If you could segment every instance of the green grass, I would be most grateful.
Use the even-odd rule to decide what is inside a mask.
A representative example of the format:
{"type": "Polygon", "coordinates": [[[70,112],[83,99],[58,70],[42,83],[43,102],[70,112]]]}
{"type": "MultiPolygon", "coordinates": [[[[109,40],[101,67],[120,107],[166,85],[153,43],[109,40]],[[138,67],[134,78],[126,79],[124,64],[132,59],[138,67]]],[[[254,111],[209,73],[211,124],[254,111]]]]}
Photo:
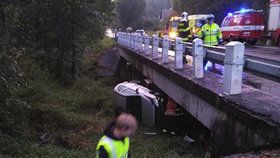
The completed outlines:
{"type": "MultiPolygon", "coordinates": [[[[83,74],[80,78],[73,86],[65,88],[53,81],[48,80],[45,72],[35,67],[31,67],[33,71],[28,73],[31,80],[29,88],[23,90],[19,92],[18,97],[28,102],[30,106],[28,109],[30,113],[26,116],[29,120],[29,126],[21,126],[20,131],[27,137],[16,137],[0,131],[0,158],[5,157],[42,158],[66,158],[95,157],[95,147],[102,134],[102,132],[107,123],[113,118],[113,110],[112,89],[117,83],[117,78],[107,78],[95,79],[94,73],[91,73],[95,68],[98,59],[102,53],[97,53],[90,52],[85,55],[85,60],[83,64],[84,69],[83,74]],[[48,140],[43,143],[39,141],[39,136],[47,135],[43,140],[48,140]]],[[[134,158],[156,158],[165,157],[169,158],[186,157],[202,157],[202,152],[200,148],[189,148],[184,146],[185,143],[182,137],[174,137],[159,133],[153,137],[145,134],[147,132],[155,131],[155,129],[140,126],[136,134],[131,140],[131,152],[134,158]]],[[[114,40],[106,38],[96,45],[98,45],[99,52],[102,52],[114,45],[114,40]]]]}

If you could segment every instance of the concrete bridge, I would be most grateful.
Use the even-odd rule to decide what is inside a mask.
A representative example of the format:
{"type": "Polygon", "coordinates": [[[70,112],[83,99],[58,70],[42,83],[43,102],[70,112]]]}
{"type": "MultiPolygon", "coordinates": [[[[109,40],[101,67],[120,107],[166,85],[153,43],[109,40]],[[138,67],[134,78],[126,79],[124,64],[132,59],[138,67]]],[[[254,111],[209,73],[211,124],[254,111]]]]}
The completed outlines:
{"type": "MultiPolygon", "coordinates": [[[[211,132],[210,144],[215,151],[219,151],[222,155],[227,155],[238,152],[244,152],[264,147],[280,145],[280,97],[275,96],[253,88],[250,86],[242,84],[242,79],[244,64],[246,68],[246,60],[244,56],[245,49],[243,44],[238,42],[230,42],[225,48],[204,46],[199,38],[192,43],[183,43],[179,37],[174,41],[170,41],[167,36],[160,40],[157,36],[150,37],[133,34],[129,34],[118,32],[118,50],[119,54],[135,67],[141,73],[148,78],[163,91],[172,98],[193,116],[209,129],[211,132]],[[204,70],[203,65],[203,59],[208,58],[207,60],[220,61],[224,66],[223,76],[204,70]],[[185,51],[193,56],[193,65],[187,65],[183,63],[182,56],[185,51]],[[173,44],[175,51],[170,50],[173,44]]],[[[264,63],[270,71],[276,66],[269,63],[264,63]]],[[[257,60],[255,63],[260,64],[257,60]]],[[[277,74],[273,72],[270,74],[277,74]]]]}

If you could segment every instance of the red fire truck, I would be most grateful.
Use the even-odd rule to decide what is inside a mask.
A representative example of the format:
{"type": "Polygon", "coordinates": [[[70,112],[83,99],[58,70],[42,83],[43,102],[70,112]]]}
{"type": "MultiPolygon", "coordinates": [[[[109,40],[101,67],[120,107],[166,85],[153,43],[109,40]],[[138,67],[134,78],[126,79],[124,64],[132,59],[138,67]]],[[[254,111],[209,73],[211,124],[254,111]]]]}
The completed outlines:
{"type": "Polygon", "coordinates": [[[242,10],[234,12],[235,13],[229,13],[224,19],[222,23],[221,28],[224,40],[227,41],[237,40],[242,42],[246,42],[251,45],[255,45],[259,39],[263,36],[264,28],[264,18],[263,11],[261,10],[246,9],[242,9],[242,10]]]}
{"type": "Polygon", "coordinates": [[[270,5],[269,16],[268,27],[268,31],[272,33],[272,36],[276,44],[280,47],[280,0],[270,0],[270,5]]]}

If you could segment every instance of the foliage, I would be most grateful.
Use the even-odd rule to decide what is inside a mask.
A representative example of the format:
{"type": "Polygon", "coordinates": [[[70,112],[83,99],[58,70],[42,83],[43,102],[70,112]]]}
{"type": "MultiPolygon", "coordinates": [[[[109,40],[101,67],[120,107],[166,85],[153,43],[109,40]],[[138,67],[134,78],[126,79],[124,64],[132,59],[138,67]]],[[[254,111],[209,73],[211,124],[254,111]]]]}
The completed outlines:
{"type": "MultiPolygon", "coordinates": [[[[1,104],[0,109],[0,157],[92,157],[95,151],[94,146],[99,138],[102,130],[112,115],[112,104],[111,89],[115,82],[103,80],[99,81],[93,79],[89,76],[80,77],[71,87],[66,88],[61,86],[54,81],[49,79],[49,75],[48,71],[42,69],[31,61],[28,56],[21,57],[17,67],[22,67],[22,72],[24,75],[24,82],[27,86],[19,86],[8,95],[5,96],[5,104],[1,104]]],[[[102,52],[112,46],[114,43],[113,39],[106,38],[97,44],[102,52]]],[[[95,53],[91,52],[91,54],[101,54],[95,53]]]]}
{"type": "Polygon", "coordinates": [[[134,26],[136,22],[142,18],[144,12],[145,4],[146,6],[145,0],[119,0],[117,3],[117,10],[120,20],[124,27],[134,26]]]}
{"type": "MultiPolygon", "coordinates": [[[[42,157],[46,153],[60,155],[74,153],[75,151],[61,152],[59,145],[55,148],[57,152],[52,152],[49,147],[42,147],[37,138],[44,133],[48,133],[54,139],[70,127],[80,127],[89,122],[81,113],[77,114],[73,114],[72,110],[78,108],[83,101],[95,104],[103,104],[102,99],[99,94],[91,93],[88,90],[88,86],[76,91],[74,85],[70,96],[69,89],[60,88],[60,83],[66,84],[73,83],[77,84],[77,80],[81,70],[84,50],[94,46],[103,36],[107,20],[111,18],[111,0],[47,0],[1,0],[0,3],[0,157],[42,157]],[[38,152],[34,155],[27,155],[32,152],[38,152]],[[50,79],[52,75],[55,80],[50,79]],[[77,95],[73,99],[72,95],[77,95]],[[63,108],[59,106],[63,104],[63,108]],[[75,108],[73,104],[77,105],[75,108]],[[67,104],[73,105],[72,107],[67,104]]],[[[92,88],[94,92],[102,92],[102,83],[95,82],[90,84],[98,87],[92,88]]],[[[110,104],[110,100],[106,98],[105,104],[110,104]]],[[[53,141],[57,143],[60,141],[53,141]]]]}
{"type": "Polygon", "coordinates": [[[171,6],[171,1],[169,0],[144,0],[146,1],[145,14],[146,17],[154,18],[158,18],[158,20],[161,15],[162,10],[165,9],[169,9],[171,6]]]}
{"type": "Polygon", "coordinates": [[[41,0],[26,0],[22,1],[18,0],[12,1],[1,1],[0,15],[1,23],[0,37],[2,52],[8,53],[12,51],[13,55],[19,56],[23,53],[31,57],[39,64],[49,70],[53,77],[60,80],[62,83],[66,84],[70,83],[76,79],[80,73],[81,65],[81,58],[85,49],[90,43],[95,42],[103,37],[104,33],[104,26],[107,19],[110,19],[113,6],[110,0],[82,0],[84,1],[76,0],[51,0],[47,1],[41,0]]]}
{"type": "Polygon", "coordinates": [[[136,29],[142,29],[155,31],[160,30],[161,26],[161,23],[159,19],[157,18],[145,18],[147,19],[140,20],[137,22],[136,29]]]}

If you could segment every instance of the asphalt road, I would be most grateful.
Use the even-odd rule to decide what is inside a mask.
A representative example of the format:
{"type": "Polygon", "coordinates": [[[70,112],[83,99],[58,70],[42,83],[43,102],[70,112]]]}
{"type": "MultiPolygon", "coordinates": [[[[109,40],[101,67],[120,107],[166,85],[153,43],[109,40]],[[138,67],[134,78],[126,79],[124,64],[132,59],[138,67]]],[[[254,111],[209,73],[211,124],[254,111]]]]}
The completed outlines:
{"type": "Polygon", "coordinates": [[[248,57],[257,59],[261,59],[265,61],[270,61],[274,63],[275,64],[280,65],[280,48],[276,47],[260,47],[258,46],[254,48],[249,48],[247,47],[245,51],[245,55],[248,57]]]}

